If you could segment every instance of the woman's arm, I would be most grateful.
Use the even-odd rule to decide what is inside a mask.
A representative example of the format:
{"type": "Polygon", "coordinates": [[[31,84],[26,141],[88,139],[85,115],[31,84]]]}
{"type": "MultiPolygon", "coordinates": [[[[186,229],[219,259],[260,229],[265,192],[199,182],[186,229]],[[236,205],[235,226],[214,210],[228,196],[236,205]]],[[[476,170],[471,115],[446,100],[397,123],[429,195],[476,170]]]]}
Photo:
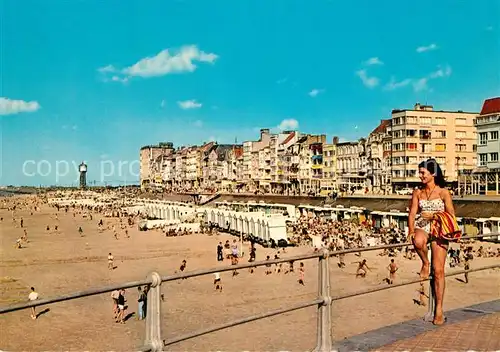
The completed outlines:
{"type": "Polygon", "coordinates": [[[450,214],[454,216],[455,216],[455,212],[453,203],[452,198],[450,193],[447,189],[443,189],[441,194],[445,207],[445,211],[450,214]]]}
{"type": "Polygon", "coordinates": [[[418,200],[419,192],[421,192],[417,189],[415,189],[412,194],[412,198],[410,204],[410,209],[409,213],[408,222],[409,235],[411,238],[414,234],[415,230],[415,220],[418,209],[418,200]]]}

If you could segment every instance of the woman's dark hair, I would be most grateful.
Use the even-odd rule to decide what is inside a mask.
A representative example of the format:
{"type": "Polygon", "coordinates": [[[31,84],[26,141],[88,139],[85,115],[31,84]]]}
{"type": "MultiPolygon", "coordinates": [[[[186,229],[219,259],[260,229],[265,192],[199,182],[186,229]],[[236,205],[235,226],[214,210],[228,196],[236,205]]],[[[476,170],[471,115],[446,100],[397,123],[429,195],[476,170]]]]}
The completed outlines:
{"type": "Polygon", "coordinates": [[[434,177],[435,184],[442,188],[446,188],[446,183],[442,170],[436,160],[431,158],[425,161],[422,161],[418,166],[418,168],[424,168],[428,170],[434,177]]]}

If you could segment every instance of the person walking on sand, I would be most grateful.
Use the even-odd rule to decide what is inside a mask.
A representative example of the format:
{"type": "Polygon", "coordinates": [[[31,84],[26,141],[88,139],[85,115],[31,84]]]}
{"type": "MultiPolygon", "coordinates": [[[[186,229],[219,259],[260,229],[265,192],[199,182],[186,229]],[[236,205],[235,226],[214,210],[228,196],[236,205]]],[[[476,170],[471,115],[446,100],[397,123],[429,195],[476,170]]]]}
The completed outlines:
{"type": "Polygon", "coordinates": [[[399,269],[394,259],[391,259],[391,261],[387,268],[389,271],[389,277],[388,282],[389,284],[393,284],[395,280],[396,276],[396,273],[398,270],[399,269]]]}
{"type": "Polygon", "coordinates": [[[125,301],[126,303],[125,295],[125,291],[126,290],[122,289],[119,291],[118,302],[118,316],[116,320],[116,324],[117,323],[125,324],[125,301]]]}
{"type": "MultiPolygon", "coordinates": [[[[31,303],[32,302],[38,299],[39,296],[34,287],[31,287],[31,291],[29,295],[28,294],[28,299],[31,303]]],[[[35,307],[31,307],[31,317],[33,320],[37,319],[36,310],[35,312],[35,307]]]]}
{"type": "Polygon", "coordinates": [[[111,252],[108,255],[108,268],[109,270],[113,270],[114,268],[114,258],[111,252]]]}

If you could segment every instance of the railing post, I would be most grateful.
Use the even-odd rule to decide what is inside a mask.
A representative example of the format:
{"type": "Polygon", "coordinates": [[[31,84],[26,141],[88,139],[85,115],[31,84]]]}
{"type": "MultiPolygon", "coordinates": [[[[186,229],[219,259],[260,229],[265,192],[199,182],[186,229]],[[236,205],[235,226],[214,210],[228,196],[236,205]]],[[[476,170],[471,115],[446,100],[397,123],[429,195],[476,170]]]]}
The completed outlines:
{"type": "Polygon", "coordinates": [[[318,296],[324,300],[318,307],[317,326],[317,344],[315,352],[328,352],[332,351],[332,345],[331,306],[332,300],[330,294],[329,258],[329,252],[327,249],[323,249],[323,255],[319,257],[318,274],[318,296]]]}
{"type": "Polygon", "coordinates": [[[163,342],[161,338],[161,276],[157,272],[153,272],[148,276],[152,281],[148,294],[147,301],[146,330],[146,339],[145,344],[150,347],[152,352],[159,352],[163,350],[163,342]]]}
{"type": "Polygon", "coordinates": [[[434,320],[435,310],[435,303],[434,280],[434,276],[432,258],[432,251],[430,243],[429,245],[428,251],[428,255],[430,266],[430,275],[428,294],[428,310],[424,317],[424,321],[431,322],[434,320]]]}

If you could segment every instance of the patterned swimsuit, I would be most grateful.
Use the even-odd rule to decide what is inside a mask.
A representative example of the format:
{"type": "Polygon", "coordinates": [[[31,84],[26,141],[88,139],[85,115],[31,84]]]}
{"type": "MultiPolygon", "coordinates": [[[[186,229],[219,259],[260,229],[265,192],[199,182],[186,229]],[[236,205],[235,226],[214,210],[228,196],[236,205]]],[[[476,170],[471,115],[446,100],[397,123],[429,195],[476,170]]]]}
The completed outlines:
{"type": "Polygon", "coordinates": [[[444,203],[442,199],[438,198],[439,199],[425,200],[423,199],[419,200],[419,213],[415,222],[415,229],[421,229],[427,233],[430,233],[430,220],[426,220],[419,215],[423,212],[432,212],[432,213],[444,211],[445,210],[444,203]]]}

